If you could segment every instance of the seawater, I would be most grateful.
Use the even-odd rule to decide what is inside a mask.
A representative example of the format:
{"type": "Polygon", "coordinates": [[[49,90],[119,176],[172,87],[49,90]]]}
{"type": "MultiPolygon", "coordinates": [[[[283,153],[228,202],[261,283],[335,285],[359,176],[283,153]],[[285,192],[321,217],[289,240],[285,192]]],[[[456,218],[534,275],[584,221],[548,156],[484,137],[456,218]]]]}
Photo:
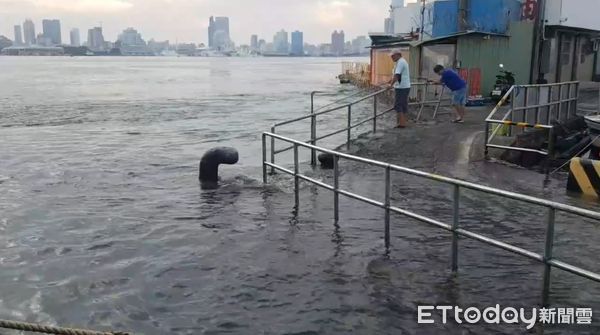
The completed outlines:
{"type": "MultiPolygon", "coordinates": [[[[294,211],[290,178],[281,175],[271,176],[269,186],[261,184],[261,133],[276,122],[309,113],[309,91],[318,90],[335,93],[317,98],[317,107],[357,91],[337,84],[335,77],[341,70],[340,59],[254,58],[42,58],[0,57],[0,318],[100,329],[126,330],[139,334],[447,334],[485,334],[524,333],[524,329],[509,326],[436,324],[427,328],[417,325],[417,305],[457,305],[533,307],[540,301],[541,265],[470,241],[461,241],[461,270],[457,276],[449,272],[450,239],[447,233],[401,217],[393,216],[392,249],[386,254],[383,245],[383,211],[343,198],[341,221],[334,225],[332,193],[302,183],[300,210],[294,211]],[[198,161],[205,150],[224,145],[239,149],[240,164],[222,167],[220,189],[203,191],[198,184],[198,161]]],[[[465,206],[474,209],[464,211],[464,225],[539,251],[543,248],[543,209],[531,209],[509,201],[501,202],[465,192],[465,206]]],[[[396,175],[393,202],[410,205],[448,220],[451,216],[451,192],[396,175]]],[[[597,307],[598,287],[594,283],[553,271],[553,303],[566,307],[597,307]]],[[[341,185],[380,198],[382,172],[346,161],[342,165],[341,185]]],[[[584,238],[594,234],[594,226],[584,229],[576,225],[574,241],[558,243],[566,256],[598,245],[584,238]]],[[[550,334],[598,333],[597,326],[547,329],[550,334]]],[[[331,173],[310,168],[303,150],[302,172],[331,183],[331,173]]],[[[306,140],[308,123],[284,129],[284,134],[306,140]]],[[[345,111],[324,119],[321,131],[344,123],[345,111]]],[[[569,231],[569,218],[562,218],[560,232],[569,231]]],[[[585,266],[595,266],[594,258],[581,257],[585,266]]],[[[360,139],[370,145],[375,141],[367,137],[360,139]]],[[[419,155],[418,147],[413,147],[415,160],[419,155]]]]}

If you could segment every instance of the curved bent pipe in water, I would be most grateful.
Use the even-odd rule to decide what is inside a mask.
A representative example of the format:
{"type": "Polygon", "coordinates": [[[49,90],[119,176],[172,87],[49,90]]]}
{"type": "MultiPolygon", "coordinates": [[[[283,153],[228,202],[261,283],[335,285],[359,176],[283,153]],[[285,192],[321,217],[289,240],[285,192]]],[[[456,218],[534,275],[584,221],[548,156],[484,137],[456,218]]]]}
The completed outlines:
{"type": "Polygon", "coordinates": [[[239,159],[239,155],[236,149],[229,147],[218,147],[209,150],[204,155],[201,160],[199,168],[199,178],[202,188],[216,188],[218,185],[218,168],[220,164],[227,164],[232,165],[237,163],[239,159]]]}

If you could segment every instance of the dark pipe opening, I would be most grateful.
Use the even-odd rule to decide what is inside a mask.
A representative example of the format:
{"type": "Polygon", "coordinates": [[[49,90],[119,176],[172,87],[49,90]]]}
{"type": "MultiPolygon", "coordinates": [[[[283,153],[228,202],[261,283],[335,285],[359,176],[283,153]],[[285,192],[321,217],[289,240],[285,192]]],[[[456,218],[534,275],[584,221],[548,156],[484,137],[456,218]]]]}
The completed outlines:
{"type": "Polygon", "coordinates": [[[318,155],[318,159],[321,164],[321,167],[325,169],[333,169],[334,167],[334,155],[327,153],[322,153],[318,155]]]}
{"type": "Polygon", "coordinates": [[[199,178],[202,188],[206,188],[209,189],[218,187],[218,182],[219,178],[218,173],[219,164],[227,164],[232,165],[237,163],[239,159],[239,155],[236,149],[228,147],[218,147],[209,150],[204,155],[201,160],[199,168],[199,178]]]}

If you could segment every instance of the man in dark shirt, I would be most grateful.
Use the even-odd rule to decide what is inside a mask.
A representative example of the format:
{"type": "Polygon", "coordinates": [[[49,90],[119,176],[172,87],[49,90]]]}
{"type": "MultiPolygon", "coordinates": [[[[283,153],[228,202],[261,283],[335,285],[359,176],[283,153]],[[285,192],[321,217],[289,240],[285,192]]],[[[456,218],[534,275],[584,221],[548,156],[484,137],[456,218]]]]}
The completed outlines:
{"type": "Polygon", "coordinates": [[[443,65],[438,65],[434,67],[434,72],[440,76],[440,80],[437,82],[443,84],[451,90],[453,97],[452,102],[456,112],[457,118],[451,122],[458,123],[464,123],[465,110],[466,100],[466,82],[455,72],[449,69],[444,69],[443,65]]]}

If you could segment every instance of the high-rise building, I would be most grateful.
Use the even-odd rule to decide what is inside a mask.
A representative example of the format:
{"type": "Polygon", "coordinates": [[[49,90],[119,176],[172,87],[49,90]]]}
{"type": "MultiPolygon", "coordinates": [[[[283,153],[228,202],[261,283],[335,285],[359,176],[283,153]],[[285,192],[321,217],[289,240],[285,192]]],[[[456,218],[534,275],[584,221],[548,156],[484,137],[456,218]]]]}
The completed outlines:
{"type": "Polygon", "coordinates": [[[264,52],[267,51],[266,46],[267,48],[267,43],[264,39],[260,39],[258,42],[258,49],[260,52],[264,52]]]}
{"type": "Polygon", "coordinates": [[[368,54],[369,52],[368,48],[371,44],[371,42],[369,38],[365,36],[359,36],[352,40],[352,53],[359,54],[368,54]]]}
{"type": "Polygon", "coordinates": [[[80,36],[80,32],[78,28],[72,28],[70,32],[70,42],[71,46],[74,46],[79,47],[81,44],[80,36]]]}
{"type": "Polygon", "coordinates": [[[142,39],[141,35],[138,31],[133,28],[127,28],[119,35],[118,39],[121,43],[121,45],[132,46],[139,46],[141,45],[146,46],[146,42],[142,39]]]}
{"type": "Polygon", "coordinates": [[[105,43],[102,30],[102,27],[96,27],[88,30],[88,34],[87,45],[90,50],[95,51],[104,51],[105,49],[105,43]]]}
{"type": "Polygon", "coordinates": [[[121,54],[126,55],[136,56],[140,56],[153,55],[154,53],[148,48],[146,43],[143,39],[141,35],[138,31],[133,28],[127,28],[120,34],[117,41],[120,46],[121,54]]]}
{"type": "Polygon", "coordinates": [[[291,33],[291,54],[297,56],[303,56],[304,54],[304,50],[303,33],[299,31],[295,31],[291,33]]]}
{"type": "Polygon", "coordinates": [[[336,31],[333,32],[331,39],[331,46],[332,50],[331,50],[334,55],[341,56],[344,54],[345,42],[345,35],[343,30],[338,33],[337,29],[336,31]]]}
{"type": "Polygon", "coordinates": [[[51,20],[46,19],[42,21],[43,27],[43,35],[50,40],[52,45],[58,45],[62,43],[61,32],[60,21],[55,19],[51,20]]]}
{"type": "Polygon", "coordinates": [[[224,49],[230,44],[229,21],[229,17],[213,17],[211,16],[209,20],[208,34],[209,42],[209,47],[216,49],[224,49]]]}
{"type": "Polygon", "coordinates": [[[21,26],[19,25],[15,25],[14,28],[14,45],[21,45],[23,44],[23,40],[21,26]]]}
{"type": "Polygon", "coordinates": [[[42,46],[48,47],[53,46],[53,42],[52,42],[51,38],[47,37],[42,33],[39,33],[36,38],[36,44],[42,46]]]}
{"type": "Polygon", "coordinates": [[[255,51],[258,50],[258,36],[256,35],[251,35],[251,39],[250,46],[251,50],[255,51]]]}
{"type": "Polygon", "coordinates": [[[385,34],[390,34],[390,35],[394,33],[394,20],[391,18],[386,18],[384,21],[384,30],[385,34]]]}
{"type": "Polygon", "coordinates": [[[274,35],[273,42],[273,47],[275,52],[278,53],[285,54],[289,53],[289,48],[288,33],[284,30],[283,29],[279,32],[278,32],[274,35]]]}
{"type": "Polygon", "coordinates": [[[26,45],[32,45],[36,44],[36,40],[35,27],[34,23],[30,20],[29,19],[25,21],[23,25],[23,29],[24,41],[26,45]]]}

